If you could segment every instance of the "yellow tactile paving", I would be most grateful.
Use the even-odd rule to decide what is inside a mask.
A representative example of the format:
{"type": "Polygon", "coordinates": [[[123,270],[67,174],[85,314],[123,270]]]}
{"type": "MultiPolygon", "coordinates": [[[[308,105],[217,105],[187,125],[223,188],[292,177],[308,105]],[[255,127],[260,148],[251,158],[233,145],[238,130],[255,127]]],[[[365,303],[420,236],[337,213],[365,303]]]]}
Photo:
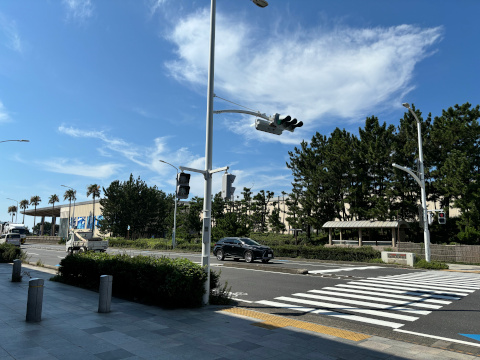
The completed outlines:
{"type": "Polygon", "coordinates": [[[252,324],[269,329],[284,327],[288,326],[333,336],[354,341],[361,341],[370,338],[371,336],[346,330],[338,329],[317,324],[291,319],[284,317],[259,312],[240,308],[228,308],[221,311],[257,319],[262,320],[264,322],[252,324]]]}
{"type": "Polygon", "coordinates": [[[471,273],[475,273],[480,274],[480,271],[476,270],[446,270],[448,269],[442,271],[452,272],[456,272],[471,273]]]}

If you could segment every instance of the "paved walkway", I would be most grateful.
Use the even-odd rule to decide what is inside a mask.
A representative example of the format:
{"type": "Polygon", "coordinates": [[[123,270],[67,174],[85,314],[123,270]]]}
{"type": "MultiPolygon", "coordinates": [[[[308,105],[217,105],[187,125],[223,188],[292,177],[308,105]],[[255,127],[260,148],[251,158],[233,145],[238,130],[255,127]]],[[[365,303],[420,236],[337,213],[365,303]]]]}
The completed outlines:
{"type": "Polygon", "coordinates": [[[478,359],[477,357],[445,350],[351,332],[238,308],[227,308],[210,306],[198,309],[167,310],[117,299],[112,299],[112,312],[105,314],[98,313],[98,293],[54,282],[48,281],[55,270],[23,265],[23,282],[11,283],[12,264],[0,264],[0,359],[44,360],[49,359],[105,359],[193,359],[197,360],[244,359],[400,359],[478,359]],[[45,278],[42,320],[37,323],[25,322],[29,278],[45,278]]]}

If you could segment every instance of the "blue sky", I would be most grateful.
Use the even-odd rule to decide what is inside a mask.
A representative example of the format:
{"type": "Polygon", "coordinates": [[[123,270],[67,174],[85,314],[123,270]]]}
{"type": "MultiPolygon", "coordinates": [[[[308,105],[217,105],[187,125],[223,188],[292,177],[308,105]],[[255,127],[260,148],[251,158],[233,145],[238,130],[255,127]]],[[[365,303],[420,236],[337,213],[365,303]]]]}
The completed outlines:
{"type": "MultiPolygon", "coordinates": [[[[42,200],[40,207],[48,206],[49,195],[57,194],[63,204],[64,184],[76,189],[78,201],[86,201],[86,186],[96,183],[106,188],[114,180],[126,181],[131,174],[169,193],[174,192],[175,170],[157,160],[162,159],[175,165],[204,169],[210,0],[204,0],[52,0],[3,0],[0,5],[0,140],[29,139],[30,143],[0,142],[2,165],[0,180],[0,220],[9,220],[8,206],[17,204],[7,198],[19,201],[38,194],[42,200]]],[[[304,139],[308,142],[315,133],[330,134],[336,126],[356,134],[367,116],[376,115],[383,122],[397,125],[404,112],[401,102],[413,103],[425,114],[440,115],[442,109],[467,102],[480,104],[479,1],[475,0],[362,0],[321,1],[317,0],[270,0],[268,7],[261,9],[248,0],[217,0],[215,95],[268,115],[276,113],[289,114],[304,122],[303,128],[277,136],[256,131],[253,125],[255,117],[238,114],[214,115],[213,168],[230,166],[230,172],[237,175],[234,185],[238,196],[244,187],[251,187],[254,193],[265,190],[290,192],[292,178],[286,164],[289,152],[304,139]]],[[[203,197],[204,178],[194,173],[191,179],[191,195],[203,197]]],[[[216,97],[214,109],[242,109],[216,97]]],[[[213,193],[221,192],[221,174],[216,174],[213,183],[213,193]]],[[[31,228],[34,219],[25,221],[31,228]]]]}

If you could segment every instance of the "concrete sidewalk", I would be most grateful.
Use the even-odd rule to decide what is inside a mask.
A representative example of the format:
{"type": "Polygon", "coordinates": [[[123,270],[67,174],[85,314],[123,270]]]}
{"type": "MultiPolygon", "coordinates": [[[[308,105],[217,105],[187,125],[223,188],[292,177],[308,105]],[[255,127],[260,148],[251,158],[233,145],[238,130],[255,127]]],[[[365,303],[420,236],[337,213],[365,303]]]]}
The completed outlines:
{"type": "Polygon", "coordinates": [[[98,313],[98,293],[54,282],[47,281],[56,271],[26,265],[22,266],[23,282],[11,283],[12,264],[0,264],[0,359],[30,359],[35,360],[58,359],[112,359],[272,359],[419,359],[478,359],[470,355],[337,329],[243,309],[208,306],[200,309],[167,310],[113,298],[112,303],[112,312],[105,314],[98,313]],[[44,278],[45,282],[42,318],[41,322],[28,324],[25,320],[27,303],[28,283],[30,278],[44,278]]]}

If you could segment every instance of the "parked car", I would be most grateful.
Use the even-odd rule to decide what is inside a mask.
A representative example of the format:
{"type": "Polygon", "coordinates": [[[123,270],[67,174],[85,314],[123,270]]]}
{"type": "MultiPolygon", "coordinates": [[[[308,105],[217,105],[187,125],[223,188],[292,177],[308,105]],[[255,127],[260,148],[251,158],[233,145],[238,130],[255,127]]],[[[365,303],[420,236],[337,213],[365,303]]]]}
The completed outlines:
{"type": "Polygon", "coordinates": [[[227,237],[219,240],[214,246],[213,253],[220,262],[227,257],[233,258],[234,260],[245,259],[246,262],[250,263],[257,259],[261,259],[264,264],[275,257],[271,248],[267,246],[264,246],[249,238],[237,237],[227,237]]]}
{"type": "Polygon", "coordinates": [[[0,240],[0,244],[6,243],[11,244],[16,246],[20,246],[21,242],[21,235],[17,233],[7,233],[9,234],[5,234],[1,235],[0,240]]]}

